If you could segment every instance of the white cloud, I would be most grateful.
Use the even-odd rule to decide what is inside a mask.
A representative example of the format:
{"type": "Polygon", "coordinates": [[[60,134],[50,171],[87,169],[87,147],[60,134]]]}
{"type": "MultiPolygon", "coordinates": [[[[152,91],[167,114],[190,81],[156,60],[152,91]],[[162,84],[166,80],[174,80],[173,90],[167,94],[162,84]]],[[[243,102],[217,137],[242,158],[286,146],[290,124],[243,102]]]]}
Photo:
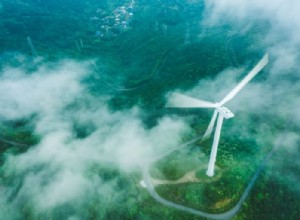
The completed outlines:
{"type": "Polygon", "coordinates": [[[33,73],[27,73],[25,70],[13,68],[7,68],[2,74],[0,84],[0,101],[1,105],[0,112],[0,116],[9,119],[27,117],[34,113],[43,114],[52,114],[53,112],[62,110],[67,104],[72,102],[76,97],[80,97],[81,92],[83,92],[83,88],[80,84],[80,79],[87,74],[86,64],[80,65],[73,62],[65,62],[56,63],[59,67],[51,66],[43,66],[33,73]]]}
{"type": "MultiPolygon", "coordinates": [[[[64,61],[57,64],[46,65],[38,64],[37,70],[31,74],[22,69],[10,68],[4,69],[0,77],[0,105],[4,107],[0,109],[1,118],[12,120],[23,118],[34,114],[35,134],[40,137],[40,141],[26,152],[17,156],[9,155],[6,159],[3,168],[4,175],[8,178],[20,178],[21,186],[11,185],[5,185],[0,190],[2,207],[15,207],[16,211],[18,206],[24,200],[33,205],[35,213],[46,212],[65,204],[80,202],[88,202],[92,195],[98,194],[101,199],[110,198],[115,203],[124,192],[116,189],[116,179],[106,183],[97,172],[89,174],[91,167],[96,166],[108,165],[117,168],[124,173],[132,171],[144,165],[152,158],[171,148],[176,147],[180,143],[182,134],[189,130],[185,122],[178,119],[166,117],[162,118],[155,127],[150,129],[145,127],[140,118],[140,111],[137,107],[126,111],[112,112],[108,107],[104,98],[92,96],[82,81],[89,73],[89,62],[77,63],[73,61],[64,61]],[[92,127],[85,137],[78,138],[74,127],[75,122],[81,128],[92,127]],[[18,189],[10,202],[5,202],[18,187],[18,189]]],[[[9,217],[13,216],[10,212],[9,217]]]]}

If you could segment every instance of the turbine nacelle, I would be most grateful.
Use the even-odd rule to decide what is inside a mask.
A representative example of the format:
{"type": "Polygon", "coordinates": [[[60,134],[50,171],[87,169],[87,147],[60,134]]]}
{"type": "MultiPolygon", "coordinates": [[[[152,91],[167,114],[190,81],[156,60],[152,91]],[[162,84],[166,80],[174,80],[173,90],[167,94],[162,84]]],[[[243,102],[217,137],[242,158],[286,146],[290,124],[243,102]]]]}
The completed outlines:
{"type": "Polygon", "coordinates": [[[226,107],[221,105],[217,107],[216,108],[216,109],[220,115],[222,115],[225,119],[229,119],[234,117],[234,114],[226,107]]]}

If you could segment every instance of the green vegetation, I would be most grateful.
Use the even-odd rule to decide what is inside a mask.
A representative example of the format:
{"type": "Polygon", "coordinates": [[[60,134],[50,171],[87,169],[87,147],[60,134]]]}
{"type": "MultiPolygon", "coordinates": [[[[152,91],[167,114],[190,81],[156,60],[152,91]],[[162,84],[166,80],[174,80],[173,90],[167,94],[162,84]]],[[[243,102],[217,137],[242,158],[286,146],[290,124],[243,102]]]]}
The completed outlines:
{"type": "Polygon", "coordinates": [[[155,163],[151,168],[151,174],[154,179],[167,180],[176,180],[181,178],[186,174],[194,171],[195,178],[194,181],[188,181],[178,184],[161,184],[156,186],[158,193],[163,197],[171,201],[200,210],[213,213],[221,213],[226,211],[233,207],[241,196],[254,173],[257,167],[256,163],[248,163],[243,160],[232,160],[232,154],[225,154],[224,150],[220,149],[219,155],[223,157],[218,158],[215,176],[216,177],[210,178],[206,176],[207,161],[205,155],[201,152],[202,146],[192,147],[192,148],[174,152],[155,163]]]}
{"type": "Polygon", "coordinates": [[[23,153],[31,146],[37,143],[38,143],[39,139],[36,135],[33,134],[33,128],[27,120],[22,120],[18,121],[6,122],[1,122],[0,125],[0,144],[1,162],[3,158],[3,154],[7,151],[14,154],[19,153],[23,153]]]}
{"type": "MultiPolygon", "coordinates": [[[[183,142],[191,139],[204,132],[211,114],[201,110],[189,111],[164,110],[165,96],[169,91],[190,89],[197,85],[199,80],[214,78],[218,73],[226,68],[245,64],[249,58],[255,57],[262,52],[252,43],[260,38],[259,34],[265,23],[250,30],[248,36],[237,34],[232,36],[233,27],[223,26],[205,30],[199,24],[202,14],[203,4],[183,8],[183,1],[139,1],[132,24],[132,28],[117,35],[113,38],[103,39],[95,36],[97,28],[90,20],[99,8],[108,14],[124,1],[72,0],[28,0],[18,1],[4,0],[0,3],[4,9],[0,10],[0,68],[10,65],[22,68],[34,60],[25,37],[30,36],[38,54],[44,57],[44,62],[66,59],[86,60],[95,59],[93,75],[85,82],[94,96],[110,94],[109,107],[112,112],[139,106],[143,111],[142,118],[146,128],[153,127],[164,115],[185,117],[190,123],[193,131],[182,138],[183,142]],[[191,24],[191,44],[183,45],[186,22],[191,24]],[[76,44],[81,39],[84,47],[77,49],[76,44]],[[168,29],[164,33],[162,25],[167,25],[168,29]],[[21,54],[26,57],[20,59],[16,58],[21,54]],[[173,4],[178,4],[179,9],[174,8],[173,4]],[[160,26],[156,31],[156,21],[160,26]]],[[[216,176],[209,179],[205,174],[206,166],[211,147],[211,139],[204,142],[198,142],[181,150],[177,150],[155,162],[150,168],[150,173],[153,179],[174,181],[183,177],[188,173],[194,173],[195,181],[173,184],[159,184],[155,186],[157,192],[165,199],[199,210],[215,213],[222,213],[233,207],[241,196],[260,163],[272,148],[271,144],[276,136],[284,127],[285,119],[274,119],[270,116],[256,115],[246,121],[242,116],[231,122],[224,123],[217,161],[216,176]],[[272,127],[265,124],[263,131],[256,130],[254,125],[247,137],[240,137],[232,132],[245,123],[253,125],[265,123],[272,121],[272,127]],[[258,141],[254,139],[259,132],[263,132],[264,139],[258,141]]],[[[103,185],[108,184],[113,186],[116,194],[111,194],[112,198],[100,197],[94,192],[90,192],[89,200],[75,201],[71,204],[59,206],[50,212],[36,213],[34,202],[20,199],[18,205],[21,219],[66,219],[74,213],[80,213],[80,219],[203,219],[162,205],[151,198],[147,191],[139,185],[142,175],[139,170],[128,174],[118,167],[111,164],[89,164],[85,171],[87,178],[100,177],[103,185]]],[[[300,210],[299,197],[292,187],[273,181],[265,171],[260,178],[242,209],[234,219],[297,219],[300,210]]],[[[11,190],[10,200],[16,197],[22,184],[22,177],[16,180],[12,176],[4,176],[3,164],[7,156],[13,154],[22,154],[40,141],[34,131],[34,118],[24,120],[7,122],[0,119],[0,185],[11,185],[14,181],[18,182],[17,187],[11,190]]],[[[74,122],[74,137],[83,138],[94,132],[92,125],[82,126],[74,122]]],[[[264,80],[262,75],[258,80],[264,80]]]]}
{"type": "MultiPolygon", "coordinates": [[[[181,178],[185,174],[190,171],[192,171],[198,168],[200,167],[198,166],[203,166],[203,161],[204,155],[200,151],[195,148],[195,150],[193,151],[186,150],[176,151],[159,160],[152,165],[151,168],[150,172],[153,178],[160,179],[175,180],[181,178]]],[[[200,149],[199,146],[198,149],[200,149]]]]}

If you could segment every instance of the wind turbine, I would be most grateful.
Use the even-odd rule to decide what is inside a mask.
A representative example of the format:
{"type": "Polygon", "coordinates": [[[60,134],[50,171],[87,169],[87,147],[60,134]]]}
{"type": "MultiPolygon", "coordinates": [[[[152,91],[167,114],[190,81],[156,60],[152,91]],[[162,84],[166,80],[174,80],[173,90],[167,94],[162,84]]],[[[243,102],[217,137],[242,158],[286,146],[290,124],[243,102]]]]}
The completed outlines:
{"type": "Polygon", "coordinates": [[[237,85],[219,102],[214,103],[207,101],[202,100],[193,98],[179,93],[174,92],[169,96],[168,101],[166,105],[167,108],[215,108],[214,112],[208,127],[203,137],[203,139],[210,137],[216,121],[217,119],[217,124],[215,130],[213,143],[207,170],[206,174],[211,177],[214,176],[214,170],[218,147],[221,131],[223,120],[224,118],[227,119],[234,117],[234,114],[227,108],[224,105],[236,96],[243,87],[264,68],[268,64],[269,58],[267,53],[257,64],[237,85]]]}

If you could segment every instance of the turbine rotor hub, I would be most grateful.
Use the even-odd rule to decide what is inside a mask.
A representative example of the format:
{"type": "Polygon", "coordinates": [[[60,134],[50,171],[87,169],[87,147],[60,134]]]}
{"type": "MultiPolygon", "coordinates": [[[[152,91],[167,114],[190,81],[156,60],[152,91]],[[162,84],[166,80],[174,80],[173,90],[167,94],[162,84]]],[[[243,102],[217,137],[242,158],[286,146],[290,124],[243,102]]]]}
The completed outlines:
{"type": "Polygon", "coordinates": [[[227,107],[220,105],[222,106],[219,106],[216,108],[220,115],[221,115],[226,119],[228,119],[234,117],[234,115],[227,107]]]}

